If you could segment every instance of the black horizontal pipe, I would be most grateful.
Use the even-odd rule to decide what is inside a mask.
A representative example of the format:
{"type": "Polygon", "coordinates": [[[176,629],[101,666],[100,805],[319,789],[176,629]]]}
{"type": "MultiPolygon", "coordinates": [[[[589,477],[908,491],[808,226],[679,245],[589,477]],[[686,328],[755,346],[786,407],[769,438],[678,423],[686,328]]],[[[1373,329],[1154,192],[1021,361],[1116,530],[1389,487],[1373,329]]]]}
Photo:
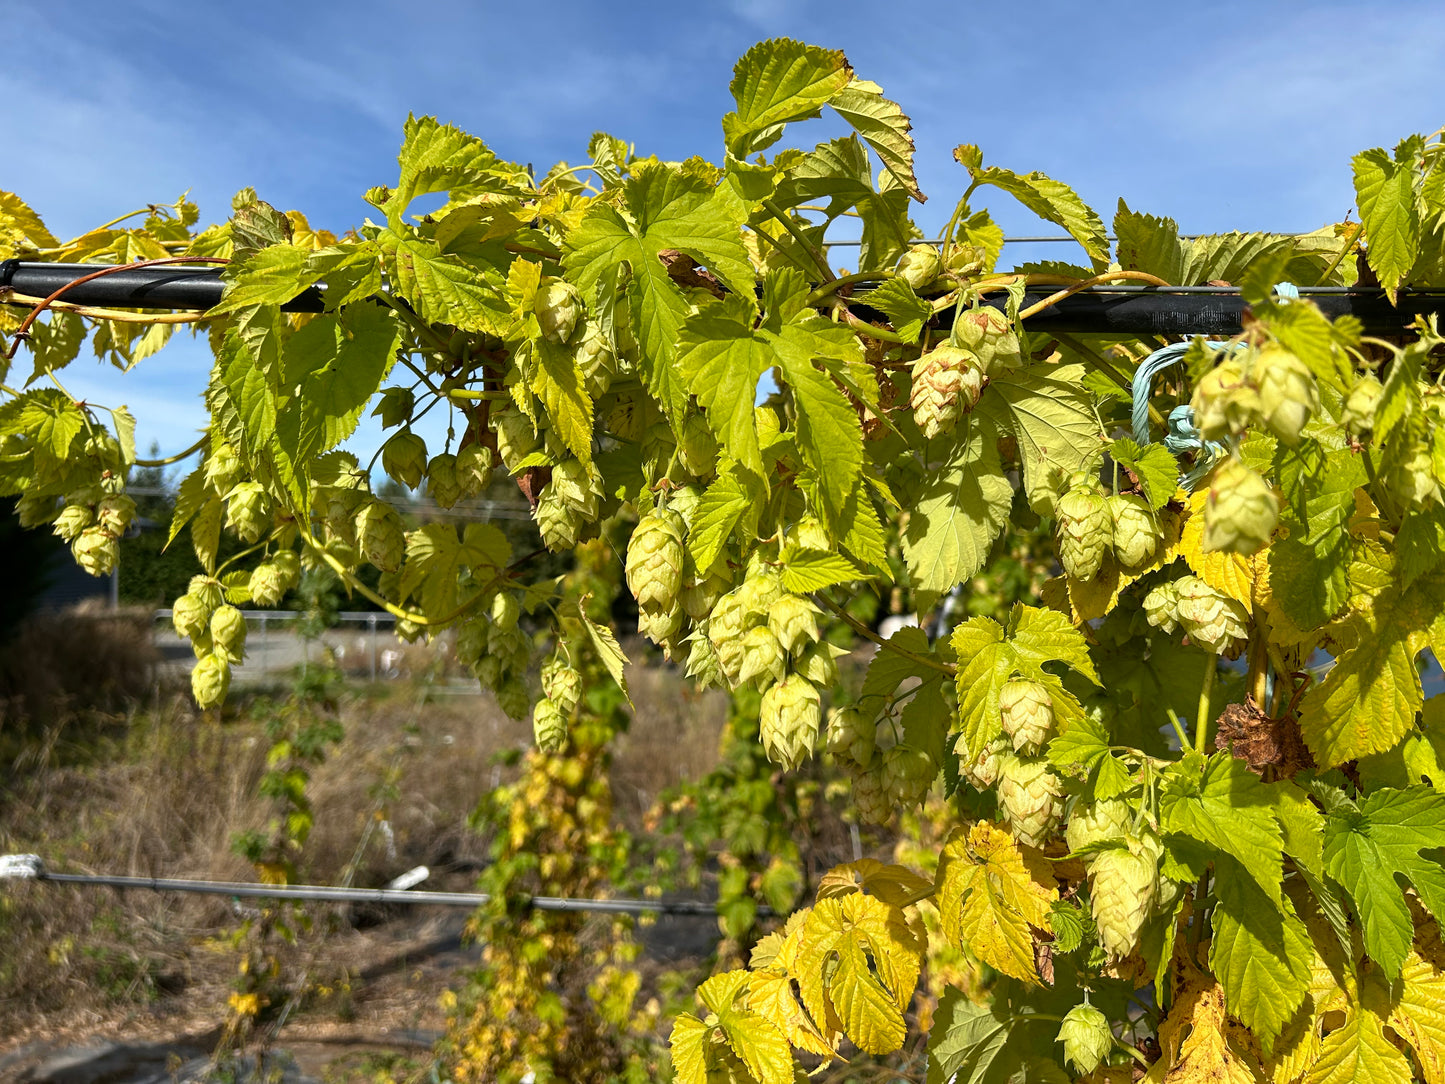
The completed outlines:
{"type": "MultiPolygon", "coordinates": [[[[1230,335],[1240,330],[1247,305],[1232,287],[1098,286],[1069,296],[1027,320],[1030,331],[1113,336],[1150,335],[1230,335]]],[[[99,307],[205,310],[219,302],[224,286],[218,269],[177,266],[155,266],[117,272],[77,286],[63,294],[63,302],[99,307]]],[[[1299,294],[1315,302],[1328,318],[1351,315],[1360,319],[1369,334],[1392,336],[1404,334],[1417,315],[1445,313],[1445,290],[1403,290],[1394,306],[1379,288],[1305,287],[1299,294]]],[[[31,297],[46,297],[66,284],[100,269],[101,265],[48,263],[7,260],[0,264],[0,288],[31,297]]],[[[324,307],[324,286],[312,286],[281,307],[286,312],[321,312],[324,307]]],[[[1037,303],[1055,292],[1053,288],[1029,289],[1022,307],[1037,303]]],[[[944,327],[952,317],[947,310],[938,317],[944,327]]],[[[1002,306],[1001,295],[995,295],[989,303],[1002,306]]]]}

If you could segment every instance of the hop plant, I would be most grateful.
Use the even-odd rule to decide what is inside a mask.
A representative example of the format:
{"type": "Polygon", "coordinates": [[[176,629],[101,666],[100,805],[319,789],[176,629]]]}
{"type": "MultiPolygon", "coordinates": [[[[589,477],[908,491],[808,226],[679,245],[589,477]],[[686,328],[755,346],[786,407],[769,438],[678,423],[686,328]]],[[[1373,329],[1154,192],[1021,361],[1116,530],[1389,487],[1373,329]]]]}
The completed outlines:
{"type": "Polygon", "coordinates": [[[881,758],[876,755],[869,765],[862,765],[852,774],[852,798],[860,819],[864,824],[883,825],[890,820],[894,807],[881,778],[881,758]]]}
{"type": "Polygon", "coordinates": [[[739,682],[756,681],[760,689],[783,680],[787,670],[787,657],[777,637],[767,625],[759,625],[745,631],[742,642],[742,659],[739,671],[739,682]]]}
{"type": "MultiPolygon", "coordinates": [[[[1065,840],[1070,850],[1076,852],[1090,845],[1124,838],[1131,824],[1132,818],[1128,805],[1118,799],[1107,799],[1076,807],[1070,817],[1065,834],[1065,840]]],[[[1093,855],[1083,858],[1085,866],[1091,869],[1093,862],[1093,855]]]]}
{"type": "Polygon", "coordinates": [[[989,375],[1018,366],[1022,361],[1021,347],[1017,336],[1004,313],[992,307],[986,306],[962,314],[957,324],[958,339],[964,348],[973,353],[984,374],[989,375]]]}
{"type": "Polygon", "coordinates": [[[684,423],[682,435],[677,450],[684,469],[695,478],[706,478],[715,472],[719,445],[709,425],[701,415],[689,415],[684,423]]]}
{"type": "Polygon", "coordinates": [[[1425,440],[1416,437],[1410,440],[1392,466],[1386,471],[1386,481],[1392,495],[1410,505],[1418,507],[1441,502],[1445,491],[1437,474],[1431,447],[1425,440]]]}
{"type": "Polygon", "coordinates": [[[94,512],[88,504],[68,502],[54,521],[53,532],[67,543],[73,542],[85,529],[93,525],[95,521],[94,512]]]}
{"type": "Polygon", "coordinates": [[[1295,354],[1280,346],[1272,344],[1263,348],[1253,361],[1252,376],[1258,389],[1261,411],[1265,425],[1283,442],[1292,448],[1298,444],[1304,427],[1320,407],[1320,396],[1315,378],[1308,368],[1295,354]]]}
{"type": "Polygon", "coordinates": [[[566,281],[554,279],[543,283],[537,292],[534,304],[534,309],[542,334],[551,341],[560,344],[565,343],[571,338],[582,314],[582,301],[576,289],[566,281]]]}
{"type": "Polygon", "coordinates": [[[787,770],[794,770],[816,747],[821,725],[820,695],[816,687],[795,673],[773,685],[763,694],[760,711],[760,735],[767,757],[787,770]]]}
{"type": "Polygon", "coordinates": [[[449,453],[441,453],[431,458],[426,467],[427,490],[430,496],[443,508],[452,508],[461,497],[461,486],[457,476],[456,457],[449,453]]]}
{"type": "Polygon", "coordinates": [[[726,679],[723,674],[717,654],[713,647],[704,622],[702,626],[695,630],[687,639],[689,650],[685,665],[686,675],[694,680],[701,689],[724,686],[726,679]]]}
{"type": "Polygon", "coordinates": [[[172,623],[178,635],[189,640],[194,640],[207,632],[211,613],[213,609],[201,595],[189,592],[176,600],[172,608],[172,623]]]}
{"type": "Polygon", "coordinates": [[[1009,735],[1014,750],[1030,754],[1036,753],[1048,738],[1054,724],[1052,697],[1046,687],[1035,681],[1013,679],[1001,688],[999,698],[1003,729],[1009,735]]]}
{"type": "Polygon", "coordinates": [[[997,793],[999,802],[1014,838],[1019,842],[1032,847],[1041,847],[1060,821],[1063,810],[1062,781],[1049,767],[1047,759],[1022,757],[1006,752],[999,756],[997,793]]]}
{"type": "Polygon", "coordinates": [[[227,494],[226,525],[234,530],[240,539],[248,543],[256,542],[270,525],[272,515],[270,498],[260,484],[254,481],[237,483],[227,494]]]}
{"type": "Polygon", "coordinates": [[[556,552],[574,547],[583,528],[596,520],[599,509],[599,498],[587,466],[575,458],[568,458],[557,464],[535,510],[536,520],[545,545],[556,552]]]}
{"type": "Polygon", "coordinates": [[[1248,634],[1249,614],[1240,603],[1218,591],[1194,576],[1185,576],[1174,582],[1178,599],[1177,614],[1179,622],[1192,640],[1215,654],[1225,654],[1248,634]]]}
{"type": "Polygon", "coordinates": [[[1170,581],[1154,587],[1145,597],[1142,604],[1145,615],[1150,625],[1161,629],[1167,633],[1172,633],[1178,626],[1179,620],[1178,616],[1179,596],[1176,581],[1170,581]]]}
{"type": "Polygon", "coordinates": [[[459,500],[466,500],[477,496],[485,490],[491,482],[495,461],[495,455],[489,447],[481,444],[471,444],[464,447],[457,453],[455,461],[455,476],[459,492],[459,500]]]}
{"type": "Polygon", "coordinates": [[[910,402],[916,423],[929,440],[952,430],[960,416],[974,409],[983,388],[984,372],[973,352],[949,346],[940,346],[918,358],[913,364],[910,402]]]}
{"type": "Polygon", "coordinates": [[[1081,1076],[1092,1073],[1113,1046],[1113,1035],[1107,1018],[1100,1010],[1089,1004],[1085,1003],[1073,1007],[1064,1017],[1057,1036],[1057,1041],[1063,1043],[1065,1058],[1081,1076]]]}
{"type": "Polygon", "coordinates": [[[1273,491],[1263,478],[1232,456],[1215,473],[1205,505],[1202,547],[1205,551],[1221,551],[1252,555],[1268,544],[1279,519],[1279,503],[1273,491]]]}
{"type": "Polygon", "coordinates": [[[1010,744],[1007,740],[999,739],[991,743],[975,756],[969,753],[964,738],[960,735],[955,747],[955,752],[960,761],[960,775],[976,789],[982,791],[990,790],[998,780],[1001,764],[1001,756],[1010,749],[1010,744]]]}
{"type": "Polygon", "coordinates": [[[769,609],[767,617],[768,626],[785,652],[796,657],[811,643],[815,643],[819,640],[818,617],[820,612],[814,604],[796,595],[785,594],[769,609]]]}
{"type": "Polygon", "coordinates": [[[638,625],[639,632],[652,642],[667,647],[668,658],[672,656],[669,643],[682,628],[683,614],[680,607],[675,606],[669,609],[645,608],[639,610],[638,625]]]}
{"type": "Polygon", "coordinates": [[[581,674],[563,657],[555,655],[541,669],[541,682],[544,696],[555,704],[560,712],[565,716],[570,716],[580,699],[582,688],[581,674]]]}
{"type": "Polygon", "coordinates": [[[216,653],[225,657],[228,662],[240,662],[244,656],[247,630],[246,621],[240,610],[231,605],[222,605],[212,614],[209,624],[210,638],[216,653]]]}
{"type": "Polygon", "coordinates": [[[399,570],[405,553],[405,540],[404,529],[400,516],[390,504],[379,500],[370,500],[364,504],[355,519],[355,531],[358,544],[364,557],[376,567],[384,572],[394,572],[399,570]]]}
{"type": "Polygon", "coordinates": [[[130,497],[122,494],[105,496],[96,504],[95,517],[99,525],[118,538],[124,535],[134,516],[136,508],[135,503],[130,497]]]}
{"type": "Polygon", "coordinates": [[[106,576],[114,571],[118,558],[118,543],[116,537],[100,525],[85,528],[71,543],[72,554],[82,569],[92,576],[106,576]]]}
{"type": "Polygon", "coordinates": [[[695,621],[702,621],[708,616],[718,600],[729,588],[732,582],[725,565],[719,564],[704,576],[691,575],[685,577],[679,595],[680,604],[687,615],[695,621]]]}
{"type": "Polygon", "coordinates": [[[537,702],[533,710],[533,729],[536,746],[542,753],[558,753],[565,747],[567,738],[567,713],[549,698],[544,697],[537,702]]]}
{"type": "Polygon", "coordinates": [[[240,480],[242,473],[242,464],[233,446],[222,439],[215,442],[205,464],[204,477],[207,487],[217,494],[225,494],[240,480]]]}
{"type": "Polygon", "coordinates": [[[933,760],[926,751],[902,742],[886,750],[882,756],[882,785],[889,798],[897,805],[904,807],[914,807],[922,803],[937,773],[933,760]]]}
{"type": "Polygon", "coordinates": [[[1191,401],[1195,424],[1206,439],[1217,440],[1240,434],[1261,416],[1262,405],[1257,387],[1246,376],[1243,362],[1236,357],[1223,362],[1202,377],[1196,385],[1191,401]]]}
{"type": "Polygon", "coordinates": [[[900,259],[895,273],[916,291],[923,291],[934,282],[942,271],[942,262],[938,250],[931,244],[917,244],[910,247],[900,259]]]}
{"type": "Polygon", "coordinates": [[[1067,574],[1077,580],[1092,580],[1099,572],[1105,552],[1113,542],[1113,525],[1108,504],[1096,482],[1085,473],[1079,472],[1071,478],[1068,489],[1057,503],[1057,524],[1060,560],[1067,574]]]}
{"type": "Polygon", "coordinates": [[[426,445],[424,439],[409,430],[395,433],[382,448],[382,466],[386,474],[408,489],[417,488],[426,472],[428,464],[426,445]]]}
{"type": "Polygon", "coordinates": [[[1153,513],[1144,498],[1131,494],[1108,496],[1107,502],[1113,526],[1113,548],[1120,565],[1129,570],[1135,570],[1149,562],[1155,555],[1159,541],[1157,524],[1153,513]]]}
{"type": "Polygon", "coordinates": [[[611,343],[606,335],[595,322],[588,320],[585,324],[585,331],[576,349],[574,356],[577,366],[583,377],[587,394],[594,402],[605,394],[617,372],[617,359],[611,343]]]}
{"type": "Polygon", "coordinates": [[[1144,835],[1126,838],[1126,846],[1104,851],[1095,855],[1089,877],[1091,905],[1102,945],[1113,960],[1120,960],[1131,954],[1137,946],[1141,931],[1151,912],[1158,887],[1158,862],[1162,851],[1156,838],[1144,835]]]}
{"type": "Polygon", "coordinates": [[[193,696],[200,709],[209,709],[220,705],[226,697],[231,680],[231,666],[228,660],[220,654],[205,654],[198,661],[191,672],[191,684],[193,696]]]}
{"type": "Polygon", "coordinates": [[[641,609],[671,610],[678,601],[684,561],[683,535],[685,527],[680,516],[669,509],[658,507],[642,518],[629,541],[625,566],[628,586],[641,609]]]}
{"type": "Polygon", "coordinates": [[[1346,399],[1341,419],[1346,428],[1352,433],[1359,435],[1369,434],[1373,429],[1376,410],[1383,391],[1383,385],[1373,374],[1365,374],[1359,378],[1351,389],[1346,399]]]}
{"type": "Polygon", "coordinates": [[[499,684],[494,693],[499,707],[511,718],[521,721],[527,714],[530,702],[530,695],[524,682],[514,677],[499,684]]]}
{"type": "Polygon", "coordinates": [[[827,747],[829,751],[858,765],[865,765],[871,760],[876,746],[876,720],[862,712],[857,706],[829,709],[827,720],[827,747]]]}

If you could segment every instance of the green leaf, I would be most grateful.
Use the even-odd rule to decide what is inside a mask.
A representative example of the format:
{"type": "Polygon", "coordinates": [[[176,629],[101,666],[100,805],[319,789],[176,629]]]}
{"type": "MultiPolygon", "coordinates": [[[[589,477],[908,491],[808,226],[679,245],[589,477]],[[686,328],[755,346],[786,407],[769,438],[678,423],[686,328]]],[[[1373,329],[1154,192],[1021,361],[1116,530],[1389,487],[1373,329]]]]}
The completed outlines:
{"type": "Polygon", "coordinates": [[[1419,174],[1423,141],[1416,135],[1397,145],[1393,159],[1382,149],[1369,150],[1356,155],[1352,161],[1357,203],[1365,229],[1368,260],[1393,303],[1402,280],[1416,262],[1420,251],[1420,225],[1415,190],[1419,174]]]}
{"type": "Polygon", "coordinates": [[[877,288],[856,296],[857,303],[873,307],[884,313],[896,332],[908,342],[915,342],[921,333],[923,326],[932,317],[932,307],[928,302],[920,298],[906,280],[894,277],[877,288]]]}
{"type": "Polygon", "coordinates": [[[1156,512],[1167,504],[1178,487],[1179,471],[1178,463],[1163,444],[1151,444],[1142,447],[1129,438],[1119,438],[1109,446],[1110,455],[1121,466],[1135,475],[1142,487],[1145,498],[1156,512]]]}
{"type": "Polygon", "coordinates": [[[1197,779],[1198,761],[1188,759],[1166,770],[1166,783],[1160,798],[1160,825],[1163,832],[1183,835],[1224,852],[1237,860],[1276,908],[1282,906],[1282,833],[1271,809],[1272,795],[1242,760],[1223,750],[1209,757],[1197,779]]]}
{"type": "Polygon", "coordinates": [[[1116,259],[1122,269],[1144,271],[1172,284],[1184,284],[1185,248],[1178,235],[1178,225],[1173,219],[1132,212],[1121,197],[1113,223],[1116,239],[1116,259]]]}
{"type": "Polygon", "coordinates": [[[851,125],[878,156],[884,168],[910,196],[921,203],[927,201],[918,184],[914,170],[915,144],[910,136],[911,120],[898,105],[882,95],[882,88],[875,83],[854,79],[828,103],[851,125]]]}
{"type": "Polygon", "coordinates": [[[584,386],[583,376],[578,369],[573,353],[545,338],[540,338],[532,342],[533,356],[537,363],[531,382],[532,390],[541,401],[555,430],[569,450],[585,464],[592,459],[593,404],[584,386]]]}
{"type": "Polygon", "coordinates": [[[451,125],[443,125],[434,117],[416,117],[409,114],[404,126],[403,142],[398,157],[400,176],[384,205],[393,228],[397,228],[407,207],[418,196],[464,186],[469,187],[486,183],[496,162],[496,157],[480,140],[451,125]]]}
{"type": "MultiPolygon", "coordinates": [[[[948,987],[940,1000],[929,1037],[927,1084],[1067,1084],[1073,1078],[1056,1062],[1038,1052],[1055,1053],[1059,1017],[1071,1006],[1055,995],[1050,1001],[1042,991],[1037,999],[1027,999],[1010,990],[1011,996],[975,1002],[957,988],[948,987]]],[[[1064,982],[1068,994],[1077,994],[1075,985],[1064,982]]],[[[1056,960],[1056,975],[1065,970],[1056,960]]]]}
{"type": "Polygon", "coordinates": [[[696,567],[700,570],[710,569],[719,557],[731,536],[754,503],[753,485],[744,483],[732,461],[724,459],[719,465],[717,477],[704,493],[695,511],[688,539],[688,547],[696,567]]]}
{"type": "Polygon", "coordinates": [[[226,285],[220,302],[207,312],[212,316],[235,312],[258,305],[280,306],[292,300],[315,282],[315,276],[309,265],[310,249],[288,244],[277,244],[257,251],[244,261],[228,265],[222,273],[226,285]]]}
{"type": "Polygon", "coordinates": [[[856,137],[851,136],[820,145],[790,170],[789,178],[778,187],[776,202],[785,208],[829,199],[827,217],[831,220],[855,208],[862,221],[861,245],[859,249],[858,266],[860,270],[891,270],[914,238],[909,217],[909,193],[888,174],[883,175],[884,184],[875,189],[866,150],[856,137]]]}
{"type": "Polygon", "coordinates": [[[449,324],[466,331],[482,332],[505,337],[512,322],[507,305],[495,286],[480,272],[453,256],[443,254],[433,243],[385,231],[381,239],[393,288],[428,323],[449,324]]]}
{"type": "Polygon", "coordinates": [[[415,595],[428,617],[439,620],[450,615],[478,590],[475,586],[463,586],[463,575],[469,573],[473,580],[485,584],[504,570],[511,556],[511,547],[500,530],[491,524],[468,523],[459,538],[456,526],[449,522],[426,524],[406,535],[406,563],[401,573],[400,590],[403,596],[415,595]]]}
{"type": "Polygon", "coordinates": [[[197,512],[207,498],[204,467],[197,467],[184,478],[176,490],[176,499],[164,549],[168,547],[197,512]]]}
{"type": "Polygon", "coordinates": [[[942,594],[975,574],[984,564],[993,543],[1007,522],[1014,491],[999,461],[996,442],[986,428],[970,418],[963,426],[964,435],[951,461],[929,477],[911,512],[901,546],[914,590],[942,594]]]}
{"type": "Polygon", "coordinates": [[[128,467],[136,461],[135,433],[137,424],[134,416],[124,404],[111,410],[117,442],[120,446],[123,463],[128,467]]]}
{"type": "Polygon", "coordinates": [[[1415,928],[1398,877],[1409,881],[1423,905],[1438,919],[1445,919],[1445,870],[1438,856],[1427,858],[1419,852],[1445,847],[1445,797],[1425,786],[1402,789],[1382,789],[1364,798],[1355,809],[1345,804],[1329,813],[1325,823],[1323,852],[1326,872],[1346,889],[1361,919],[1366,951],[1381,967],[1389,979],[1397,978],[1410,949],[1415,928]]]}
{"type": "Polygon", "coordinates": [[[690,390],[696,395],[721,446],[738,464],[762,478],[763,468],[755,419],[756,387],[761,375],[775,364],[773,340],[767,333],[753,329],[745,306],[734,299],[709,304],[687,318],[678,337],[677,364],[690,390]]]}
{"type": "Polygon", "coordinates": [[[1213,937],[1210,948],[1210,964],[1224,990],[1229,1011],[1251,1029],[1266,1051],[1302,1003],[1310,981],[1311,943],[1304,923],[1294,914],[1289,901],[1263,893],[1248,870],[1229,859],[1216,855],[1214,883],[1218,900],[1213,916],[1213,937]]]}
{"type": "Polygon", "coordinates": [[[779,133],[769,131],[787,123],[812,117],[851,81],[852,70],[842,51],[825,49],[780,37],[756,44],[736,63],[730,89],[738,109],[723,118],[723,129],[729,153],[740,159],[772,142],[779,133]]]}
{"type": "Polygon", "coordinates": [[[1288,537],[1278,540],[1269,550],[1271,595],[1300,629],[1315,629],[1337,613],[1348,600],[1349,587],[1347,575],[1353,552],[1347,526],[1356,509],[1354,490],[1366,481],[1361,459],[1346,447],[1326,452],[1311,440],[1292,450],[1281,444],[1276,448],[1274,473],[1286,498],[1281,510],[1281,521],[1289,530],[1288,537]]]}
{"type": "Polygon", "coordinates": [[[1054,937],[1053,947],[1055,952],[1072,953],[1081,946],[1089,923],[1085,912],[1077,905],[1064,900],[1057,900],[1052,903],[1049,917],[1050,927],[1054,937]]]}
{"type": "Polygon", "coordinates": [[[610,628],[596,623],[588,615],[586,607],[589,595],[579,600],[579,615],[599,657],[628,702],[630,707],[632,703],[625,675],[627,659],[614,634],[610,628]]]}
{"type": "Polygon", "coordinates": [[[789,547],[785,548],[780,557],[783,563],[782,586],[789,592],[801,594],[865,578],[865,573],[842,555],[828,551],[789,547]]]}
{"type": "Polygon", "coordinates": [[[14,401],[19,404],[16,428],[30,437],[35,442],[37,454],[42,453],[56,461],[64,461],[68,456],[72,442],[86,425],[85,415],[80,408],[68,395],[54,388],[43,388],[23,394],[14,401]]]}
{"type": "Polygon", "coordinates": [[[1016,437],[1026,490],[1032,508],[1041,514],[1051,514],[1056,497],[1067,477],[1103,448],[1104,438],[1089,395],[1083,384],[1085,368],[1078,364],[1059,365],[1038,364],[1006,372],[991,381],[975,410],[995,420],[1000,428],[1016,437]]]}
{"type": "Polygon", "coordinates": [[[995,186],[1011,194],[1035,214],[1062,227],[1082,245],[1094,263],[1100,267],[1109,260],[1109,246],[1104,226],[1097,213],[1087,206],[1070,187],[1037,171],[1024,175],[999,167],[983,167],[976,147],[965,146],[955,149],[955,158],[968,168],[975,184],[995,186]]]}

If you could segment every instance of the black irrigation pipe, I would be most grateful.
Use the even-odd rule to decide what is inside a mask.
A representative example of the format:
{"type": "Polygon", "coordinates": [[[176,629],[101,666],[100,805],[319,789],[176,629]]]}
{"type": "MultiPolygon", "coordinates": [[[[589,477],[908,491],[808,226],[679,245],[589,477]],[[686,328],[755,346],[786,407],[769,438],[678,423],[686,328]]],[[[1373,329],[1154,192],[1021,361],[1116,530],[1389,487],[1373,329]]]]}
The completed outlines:
{"type": "MultiPolygon", "coordinates": [[[[1150,335],[1228,335],[1239,331],[1248,307],[1234,287],[1168,287],[1103,285],[1081,291],[1028,318],[1030,331],[1113,336],[1150,335]]],[[[220,302],[224,285],[219,269],[163,265],[117,272],[67,290],[62,299],[68,304],[100,307],[205,310],[220,302]]],[[[1382,289],[1354,287],[1300,287],[1300,295],[1315,302],[1329,319],[1350,315],[1360,319],[1367,334],[1404,336],[1417,316],[1445,313],[1445,290],[1401,290],[1397,305],[1391,305],[1382,289]]],[[[7,291],[41,299],[100,266],[7,260],[0,263],[0,302],[7,291]]],[[[281,307],[286,312],[319,312],[324,310],[324,286],[312,286],[281,307]]],[[[1028,289],[1023,304],[1025,308],[1054,294],[1058,287],[1028,289]]],[[[952,318],[947,310],[936,317],[942,327],[952,318]]],[[[1003,295],[994,295],[987,303],[1003,306],[1003,295]]]]}
{"type": "MultiPolygon", "coordinates": [[[[267,885],[253,883],[59,873],[51,872],[37,861],[19,870],[5,872],[4,877],[92,886],[216,895],[238,898],[448,906],[475,909],[492,902],[489,894],[393,889],[367,889],[309,885],[267,885]]],[[[718,917],[715,904],[698,901],[662,901],[631,899],[580,899],[536,896],[524,899],[528,907],[545,911],[623,914],[653,914],[672,916],[718,917]]],[[[773,912],[760,906],[759,914],[773,912]]]]}

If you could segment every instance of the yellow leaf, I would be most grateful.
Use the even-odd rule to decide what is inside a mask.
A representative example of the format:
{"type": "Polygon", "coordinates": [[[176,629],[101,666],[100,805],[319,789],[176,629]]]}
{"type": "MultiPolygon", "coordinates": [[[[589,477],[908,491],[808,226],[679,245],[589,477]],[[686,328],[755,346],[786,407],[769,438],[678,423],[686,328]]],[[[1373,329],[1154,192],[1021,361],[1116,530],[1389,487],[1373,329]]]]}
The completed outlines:
{"type": "Polygon", "coordinates": [[[892,906],[901,907],[917,901],[930,887],[931,883],[925,878],[901,865],[885,865],[873,859],[862,859],[856,862],[836,867],[824,875],[819,884],[817,899],[837,897],[860,891],[877,897],[892,906]]]}
{"type": "Polygon", "coordinates": [[[1264,1078],[1252,1054],[1233,1038],[1227,1022],[1223,988],[1210,976],[1195,972],[1175,994],[1174,1004],[1159,1031],[1159,1040],[1163,1055],[1160,1063],[1170,1066],[1163,1079],[1166,1084],[1254,1084],[1264,1078]]]}
{"type": "Polygon", "coordinates": [[[1343,1026],[1330,1033],[1324,1040],[1320,1056],[1309,1073],[1308,1084],[1408,1084],[1412,1079],[1412,1070],[1407,1058],[1384,1035],[1383,1023],[1375,1013],[1357,1008],[1351,1011],[1343,1026]]]}
{"type": "Polygon", "coordinates": [[[691,1014],[683,1013],[676,1018],[670,1037],[670,1051],[677,1084],[706,1084],[707,1074],[705,1047],[709,1030],[703,1022],[691,1014]]]}
{"type": "Polygon", "coordinates": [[[1413,1047],[1424,1081],[1428,1084],[1442,1084],[1445,1080],[1445,975],[1413,951],[1403,965],[1401,991],[1389,1018],[1390,1025],[1413,1047]]]}
{"type": "Polygon", "coordinates": [[[1032,877],[1021,852],[1008,833],[989,822],[977,822],[968,832],[957,828],[946,843],[941,858],[938,903],[945,935],[955,944],[1001,972],[1027,982],[1038,983],[1030,927],[1047,928],[1050,905],[1058,897],[1055,889],[1042,885],[1032,877]]]}
{"type": "Polygon", "coordinates": [[[792,1046],[819,1056],[832,1058],[837,1056],[832,1044],[825,1038],[805,1012],[794,993],[793,978],[784,971],[772,969],[753,972],[749,985],[746,1006],[780,1030],[792,1046]]]}
{"type": "Polygon", "coordinates": [[[1268,599],[1268,547],[1250,557],[1224,552],[1204,552],[1202,546],[1204,523],[1203,509],[1209,493],[1206,488],[1191,495],[1178,549],[1193,573],[1212,587],[1235,599],[1251,610],[1268,599]]]}

